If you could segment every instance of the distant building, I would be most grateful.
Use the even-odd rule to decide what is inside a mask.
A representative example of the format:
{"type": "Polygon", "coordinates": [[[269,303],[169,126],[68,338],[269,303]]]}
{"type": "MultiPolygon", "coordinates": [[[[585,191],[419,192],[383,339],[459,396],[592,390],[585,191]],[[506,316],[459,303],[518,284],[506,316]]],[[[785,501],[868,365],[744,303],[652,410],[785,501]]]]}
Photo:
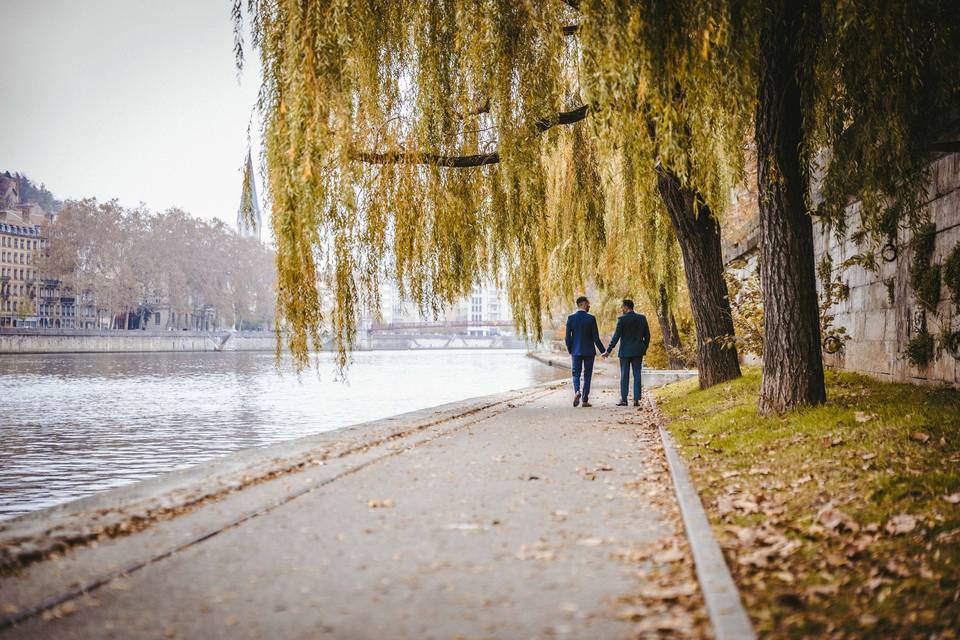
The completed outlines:
{"type": "Polygon", "coordinates": [[[425,315],[413,304],[402,297],[397,287],[391,284],[384,284],[381,289],[382,303],[381,313],[383,326],[400,328],[404,326],[420,325],[424,330],[447,328],[453,332],[474,336],[513,335],[515,332],[512,326],[512,310],[505,292],[491,284],[485,284],[474,288],[472,292],[447,309],[444,313],[438,316],[425,315]]]}
{"type": "Polygon", "coordinates": [[[5,208],[0,209],[0,327],[37,326],[37,313],[36,302],[38,278],[36,260],[40,250],[46,245],[42,233],[42,227],[46,220],[42,212],[38,217],[32,207],[4,199],[5,208]]]}
{"type": "Polygon", "coordinates": [[[243,236],[252,237],[262,240],[262,221],[255,183],[255,176],[251,154],[248,150],[248,155],[244,171],[240,203],[237,218],[237,225],[238,233],[243,236]]]}
{"type": "Polygon", "coordinates": [[[95,326],[94,310],[91,297],[87,293],[79,303],[75,294],[63,288],[59,280],[45,278],[38,271],[39,256],[47,248],[46,227],[54,221],[54,216],[33,203],[20,203],[17,180],[6,173],[0,175],[0,327],[78,328],[95,326]]]}

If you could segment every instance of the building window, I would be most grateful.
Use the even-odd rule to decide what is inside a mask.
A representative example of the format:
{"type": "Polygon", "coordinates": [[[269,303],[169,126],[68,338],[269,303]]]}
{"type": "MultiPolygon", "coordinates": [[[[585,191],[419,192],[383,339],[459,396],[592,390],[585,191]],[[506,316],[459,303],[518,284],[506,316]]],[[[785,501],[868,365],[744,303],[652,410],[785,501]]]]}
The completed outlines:
{"type": "Polygon", "coordinates": [[[471,321],[478,322],[482,321],[482,298],[479,296],[473,296],[471,300],[471,321]]]}

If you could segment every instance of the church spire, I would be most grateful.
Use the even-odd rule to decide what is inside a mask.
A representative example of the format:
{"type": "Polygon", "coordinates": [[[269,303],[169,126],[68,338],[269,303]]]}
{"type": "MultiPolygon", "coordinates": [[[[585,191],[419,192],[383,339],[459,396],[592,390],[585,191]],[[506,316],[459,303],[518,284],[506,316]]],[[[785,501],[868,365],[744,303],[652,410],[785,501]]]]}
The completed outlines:
{"type": "Polygon", "coordinates": [[[237,219],[237,225],[238,231],[241,235],[255,237],[261,241],[261,215],[258,201],[251,153],[249,149],[244,171],[241,198],[237,219]]]}

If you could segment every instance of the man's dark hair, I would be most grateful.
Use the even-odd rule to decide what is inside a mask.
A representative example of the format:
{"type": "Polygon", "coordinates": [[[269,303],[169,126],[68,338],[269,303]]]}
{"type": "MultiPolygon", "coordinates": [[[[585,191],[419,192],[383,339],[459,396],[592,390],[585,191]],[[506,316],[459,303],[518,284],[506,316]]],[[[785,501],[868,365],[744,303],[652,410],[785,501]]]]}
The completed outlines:
{"type": "Polygon", "coordinates": [[[630,299],[623,299],[622,304],[632,310],[634,309],[634,302],[630,299]]]}
{"type": "Polygon", "coordinates": [[[585,296],[579,296],[576,300],[576,305],[579,306],[584,303],[588,301],[588,298],[585,296]]]}

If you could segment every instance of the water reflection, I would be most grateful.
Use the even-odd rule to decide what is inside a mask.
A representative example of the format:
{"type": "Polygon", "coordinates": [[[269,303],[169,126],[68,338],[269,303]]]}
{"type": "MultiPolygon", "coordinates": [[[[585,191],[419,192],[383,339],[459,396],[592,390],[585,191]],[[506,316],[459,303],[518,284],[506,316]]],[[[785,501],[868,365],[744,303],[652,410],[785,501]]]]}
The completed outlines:
{"type": "Polygon", "coordinates": [[[70,354],[0,356],[0,519],[146,478],[242,449],[281,441],[456,400],[517,388],[556,378],[558,372],[525,357],[520,351],[358,352],[347,383],[335,381],[329,359],[321,364],[320,378],[310,372],[299,379],[289,369],[278,373],[272,353],[70,354]]]}

